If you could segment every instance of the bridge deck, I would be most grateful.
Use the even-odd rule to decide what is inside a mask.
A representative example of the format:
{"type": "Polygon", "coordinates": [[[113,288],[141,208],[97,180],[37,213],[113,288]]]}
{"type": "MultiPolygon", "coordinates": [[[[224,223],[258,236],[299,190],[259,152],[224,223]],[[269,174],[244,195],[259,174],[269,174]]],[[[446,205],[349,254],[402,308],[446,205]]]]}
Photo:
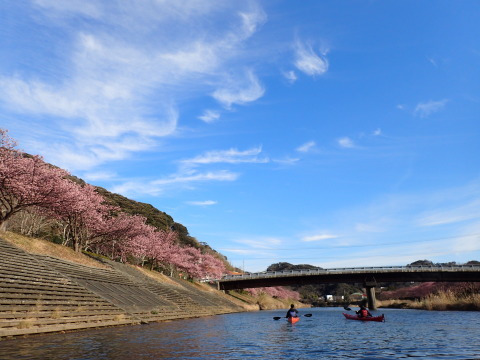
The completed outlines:
{"type": "Polygon", "coordinates": [[[373,267],[339,268],[308,270],[295,270],[268,272],[251,273],[238,275],[227,275],[218,280],[219,288],[226,290],[253,287],[278,286],[299,285],[317,283],[333,283],[344,282],[348,283],[397,282],[415,281],[417,282],[432,281],[463,282],[480,281],[480,265],[458,265],[456,266],[407,266],[373,267]]]}

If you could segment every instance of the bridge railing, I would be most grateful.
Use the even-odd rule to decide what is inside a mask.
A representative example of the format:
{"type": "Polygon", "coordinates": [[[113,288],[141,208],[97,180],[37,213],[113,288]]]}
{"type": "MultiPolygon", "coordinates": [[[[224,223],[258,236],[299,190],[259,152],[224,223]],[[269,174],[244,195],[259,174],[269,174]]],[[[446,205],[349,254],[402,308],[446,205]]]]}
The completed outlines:
{"type": "Polygon", "coordinates": [[[466,265],[444,266],[428,266],[420,265],[418,266],[410,266],[364,267],[338,268],[303,270],[288,270],[269,272],[248,273],[237,275],[226,275],[221,278],[220,281],[235,281],[245,279],[250,279],[293,276],[306,275],[346,274],[359,273],[376,273],[399,272],[451,272],[472,271],[476,271],[480,272],[480,265],[466,265]]]}

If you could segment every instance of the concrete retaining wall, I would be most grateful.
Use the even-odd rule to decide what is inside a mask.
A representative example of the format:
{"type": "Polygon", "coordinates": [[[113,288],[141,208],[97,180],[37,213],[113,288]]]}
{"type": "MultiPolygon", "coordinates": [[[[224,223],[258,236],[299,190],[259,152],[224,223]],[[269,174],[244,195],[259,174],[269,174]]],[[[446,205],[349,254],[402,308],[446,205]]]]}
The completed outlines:
{"type": "Polygon", "coordinates": [[[0,338],[30,334],[53,332],[119,325],[134,324],[245,311],[244,309],[228,297],[219,292],[204,291],[185,281],[177,280],[170,283],[158,281],[127,265],[108,261],[103,262],[109,267],[104,269],[81,265],[52,257],[28,253],[0,238],[0,338]]]}

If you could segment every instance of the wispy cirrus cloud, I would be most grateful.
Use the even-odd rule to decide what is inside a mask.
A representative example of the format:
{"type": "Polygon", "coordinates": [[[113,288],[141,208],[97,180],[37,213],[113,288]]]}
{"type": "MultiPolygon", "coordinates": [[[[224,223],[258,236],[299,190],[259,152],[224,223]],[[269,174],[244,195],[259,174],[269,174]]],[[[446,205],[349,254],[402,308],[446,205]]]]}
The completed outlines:
{"type": "Polygon", "coordinates": [[[442,99],[444,100],[434,101],[430,101],[422,103],[417,104],[417,105],[414,110],[414,115],[421,118],[427,118],[431,115],[444,109],[449,100],[447,99],[442,99]]]}
{"type": "Polygon", "coordinates": [[[272,159],[272,162],[277,163],[283,165],[292,165],[298,163],[300,160],[300,158],[295,158],[288,156],[283,158],[278,158],[272,159]]]}
{"type": "Polygon", "coordinates": [[[122,184],[116,186],[111,190],[124,194],[148,194],[157,196],[164,193],[168,190],[193,189],[196,184],[215,182],[233,181],[237,180],[240,174],[226,169],[220,170],[197,170],[201,167],[204,168],[214,164],[225,164],[266,163],[270,162],[269,158],[261,156],[262,151],[262,147],[255,147],[243,151],[233,148],[226,150],[220,150],[210,151],[192,158],[183,160],[179,162],[179,168],[177,172],[154,180],[140,182],[136,181],[127,181],[122,184]]]}
{"type": "Polygon", "coordinates": [[[198,118],[206,123],[212,123],[219,119],[220,117],[220,113],[217,111],[209,110],[205,110],[203,114],[198,118]]]}
{"type": "Polygon", "coordinates": [[[211,164],[218,163],[238,164],[241,163],[267,163],[270,161],[268,157],[264,157],[260,156],[262,152],[262,147],[256,147],[249,149],[243,151],[233,148],[226,150],[221,150],[209,151],[203,154],[193,158],[181,161],[181,164],[188,167],[194,166],[211,164]]]}
{"type": "Polygon", "coordinates": [[[188,184],[196,182],[213,181],[233,181],[237,179],[239,175],[236,173],[231,172],[227,170],[221,170],[219,171],[196,172],[186,173],[187,174],[182,173],[171,175],[167,177],[158,179],[151,182],[152,185],[156,185],[160,186],[165,185],[171,185],[188,184]]]}
{"type": "Polygon", "coordinates": [[[250,248],[259,249],[273,249],[284,242],[283,240],[277,237],[249,236],[240,238],[234,240],[234,242],[239,243],[246,246],[250,248]]]}
{"type": "MultiPolygon", "coordinates": [[[[45,34],[51,34],[52,49],[61,48],[61,53],[36,52],[35,57],[22,59],[22,63],[34,68],[46,63],[56,62],[44,76],[32,76],[20,66],[11,73],[0,77],[0,103],[12,113],[28,114],[32,119],[50,117],[58,123],[50,125],[62,132],[69,141],[62,143],[62,137],[56,137],[57,145],[65,149],[61,152],[42,152],[48,160],[71,169],[86,170],[105,162],[112,161],[108,151],[92,151],[92,147],[100,149],[119,145],[125,150],[116,154],[122,159],[139,150],[127,144],[132,139],[139,143],[164,137],[176,134],[179,115],[177,104],[187,97],[212,95],[224,106],[240,105],[257,100],[266,91],[252,68],[245,70],[243,48],[245,41],[254,35],[266,20],[266,15],[256,3],[231,3],[213,4],[193,1],[171,4],[148,0],[140,4],[120,1],[100,2],[89,0],[72,0],[66,3],[49,0],[35,0],[28,11],[34,12],[32,27],[38,26],[45,34]],[[80,161],[71,164],[63,160],[74,155],[85,157],[80,161]],[[171,29],[175,29],[175,37],[171,37],[171,29]],[[52,35],[62,33],[62,38],[52,35]]],[[[218,119],[218,113],[210,112],[202,115],[202,121],[209,122],[218,119]]],[[[49,140],[38,138],[39,142],[44,141],[50,144],[49,140]]]]}
{"type": "Polygon", "coordinates": [[[292,83],[296,82],[298,78],[296,72],[292,70],[288,71],[283,72],[283,76],[288,80],[288,82],[292,83]]]}
{"type": "Polygon", "coordinates": [[[215,205],[219,202],[211,200],[207,200],[205,201],[188,201],[187,204],[197,206],[210,206],[215,205]]]}
{"type": "Polygon", "coordinates": [[[83,179],[87,181],[92,181],[105,180],[114,179],[117,175],[116,173],[108,171],[98,171],[96,172],[88,172],[84,174],[83,179]]]}
{"type": "Polygon", "coordinates": [[[316,144],[315,141],[310,141],[303,144],[296,149],[296,151],[304,153],[306,153],[310,151],[315,148],[316,144]]]}
{"type": "Polygon", "coordinates": [[[178,191],[184,189],[190,190],[195,189],[196,185],[203,183],[234,181],[238,179],[239,174],[226,170],[221,170],[217,171],[208,171],[202,172],[196,171],[180,172],[153,180],[145,181],[138,180],[130,181],[126,181],[112,187],[111,191],[130,196],[141,194],[145,194],[153,196],[158,196],[167,192],[178,191]]]}
{"type": "Polygon", "coordinates": [[[328,59],[326,57],[327,51],[323,51],[319,54],[316,53],[310,44],[302,42],[299,40],[297,40],[294,47],[295,51],[295,57],[294,64],[297,69],[306,74],[310,76],[321,75],[325,74],[328,71],[329,65],[328,59]]]}
{"type": "Polygon", "coordinates": [[[322,234],[317,234],[308,236],[304,236],[301,240],[305,242],[311,242],[327,240],[331,239],[335,239],[339,237],[339,235],[332,234],[328,233],[320,233],[322,234]]]}
{"type": "Polygon", "coordinates": [[[237,104],[242,105],[256,100],[264,95],[265,89],[257,77],[252,70],[248,70],[241,78],[236,77],[227,79],[223,86],[213,92],[212,96],[227,108],[231,108],[232,104],[237,104]]]}
{"type": "Polygon", "coordinates": [[[342,137],[337,140],[338,145],[343,148],[354,148],[355,146],[355,144],[353,140],[349,137],[342,137]]]}
{"type": "Polygon", "coordinates": [[[420,216],[417,221],[420,226],[434,226],[458,223],[475,219],[480,219],[480,198],[473,198],[469,201],[468,201],[441,209],[436,209],[425,213],[420,216]]]}

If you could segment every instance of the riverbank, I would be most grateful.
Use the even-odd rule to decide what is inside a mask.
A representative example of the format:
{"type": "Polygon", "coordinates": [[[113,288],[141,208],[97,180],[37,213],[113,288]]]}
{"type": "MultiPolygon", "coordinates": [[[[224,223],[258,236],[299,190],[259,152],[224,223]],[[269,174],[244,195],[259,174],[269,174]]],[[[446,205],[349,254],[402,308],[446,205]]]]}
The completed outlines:
{"type": "MultiPolygon", "coordinates": [[[[142,324],[239,312],[245,312],[272,309],[287,309],[292,301],[274,299],[265,294],[258,297],[253,297],[241,292],[233,292],[225,293],[206,283],[199,283],[168,276],[141,267],[115,262],[105,258],[88,256],[74,251],[66,247],[43,240],[31,238],[8,232],[0,232],[0,338],[4,339],[8,337],[53,332],[60,332],[110,326],[142,324]]],[[[295,302],[295,306],[302,307],[301,303],[295,302]]]]}
{"type": "Polygon", "coordinates": [[[470,311],[480,311],[480,294],[458,294],[451,291],[441,291],[435,294],[431,294],[419,300],[387,300],[377,301],[377,307],[382,308],[418,309],[424,310],[443,311],[447,310],[470,311]]]}
{"type": "Polygon", "coordinates": [[[65,247],[45,241],[24,237],[9,233],[2,233],[0,237],[0,338],[27,335],[123,325],[131,325],[249,311],[257,308],[225,294],[205,284],[195,283],[176,278],[172,278],[137,267],[116,262],[103,258],[92,258],[86,255],[76,253],[65,247]]]}

